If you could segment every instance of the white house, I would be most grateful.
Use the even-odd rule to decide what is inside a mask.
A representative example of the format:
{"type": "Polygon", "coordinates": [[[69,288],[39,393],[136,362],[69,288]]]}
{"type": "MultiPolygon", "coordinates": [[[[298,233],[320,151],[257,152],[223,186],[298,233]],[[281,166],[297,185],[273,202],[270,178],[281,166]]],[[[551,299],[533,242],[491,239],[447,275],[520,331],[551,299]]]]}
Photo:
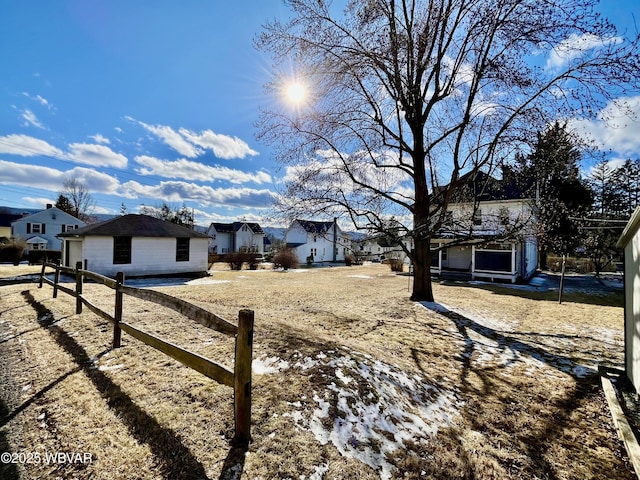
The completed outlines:
{"type": "Polygon", "coordinates": [[[460,275],[473,279],[482,279],[506,281],[514,283],[519,280],[527,280],[535,274],[538,260],[538,243],[533,231],[533,224],[535,220],[529,199],[483,200],[476,204],[463,202],[450,204],[447,210],[447,220],[438,237],[432,241],[432,249],[438,251],[432,260],[431,272],[442,277],[460,275]],[[506,229],[519,228],[518,235],[505,235],[506,229]],[[460,244],[459,239],[466,236],[477,239],[460,244]]]}
{"type": "Polygon", "coordinates": [[[302,220],[294,220],[285,233],[285,240],[287,247],[292,248],[295,252],[301,262],[312,263],[335,262],[343,262],[345,258],[351,251],[351,241],[349,237],[342,232],[335,219],[329,222],[302,220]]]}
{"type": "Polygon", "coordinates": [[[265,251],[265,234],[258,223],[243,222],[242,221],[230,223],[211,223],[207,231],[209,238],[209,252],[215,254],[221,254],[237,252],[263,254],[265,251]]]}
{"type": "Polygon", "coordinates": [[[637,391],[640,391],[640,207],[637,207],[621,236],[616,247],[623,249],[624,255],[624,321],[625,343],[625,370],[627,376],[637,391]]]}
{"type": "Polygon", "coordinates": [[[32,250],[62,250],[62,242],[56,235],[75,230],[86,225],[84,222],[69,214],[49,204],[46,209],[31,215],[25,216],[11,223],[11,235],[15,238],[26,239],[26,245],[25,252],[32,250]]]}
{"type": "Polygon", "coordinates": [[[74,267],[78,261],[86,262],[88,270],[112,277],[121,271],[127,276],[181,275],[190,274],[202,274],[208,270],[208,236],[185,227],[145,215],[124,215],[96,224],[59,234],[64,243],[62,258],[63,265],[74,267]]]}

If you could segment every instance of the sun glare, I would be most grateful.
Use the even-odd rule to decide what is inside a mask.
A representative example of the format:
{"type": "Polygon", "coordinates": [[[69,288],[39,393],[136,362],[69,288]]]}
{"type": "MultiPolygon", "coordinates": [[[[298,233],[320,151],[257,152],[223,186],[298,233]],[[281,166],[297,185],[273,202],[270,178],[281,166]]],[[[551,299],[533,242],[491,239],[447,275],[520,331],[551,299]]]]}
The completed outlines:
{"type": "Polygon", "coordinates": [[[293,103],[295,105],[300,105],[304,103],[307,97],[307,91],[306,86],[301,83],[297,82],[293,82],[286,87],[286,96],[289,102],[293,103]]]}

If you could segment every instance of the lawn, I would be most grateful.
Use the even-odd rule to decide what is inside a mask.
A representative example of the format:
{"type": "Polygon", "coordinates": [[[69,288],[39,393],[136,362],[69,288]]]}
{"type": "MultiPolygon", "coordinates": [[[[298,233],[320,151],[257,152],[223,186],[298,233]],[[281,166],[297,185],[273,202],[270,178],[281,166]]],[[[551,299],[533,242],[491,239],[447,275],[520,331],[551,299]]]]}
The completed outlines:
{"type": "MultiPolygon", "coordinates": [[[[253,381],[252,443],[246,453],[230,445],[234,427],[232,389],[215,383],[123,333],[123,348],[111,350],[111,325],[88,311],[76,316],[72,297],[30,283],[0,286],[0,452],[9,452],[20,463],[0,463],[0,478],[155,479],[222,479],[555,478],[560,479],[635,478],[623,447],[616,435],[597,376],[597,365],[623,368],[622,293],[603,296],[571,290],[558,305],[557,293],[482,284],[434,284],[435,304],[409,302],[410,277],[392,274],[384,264],[280,272],[215,270],[210,277],[173,285],[150,282],[150,287],[190,301],[232,321],[243,307],[255,310],[253,381]]],[[[229,339],[159,306],[126,296],[123,315],[128,322],[232,368],[233,346],[229,339]]],[[[113,291],[89,282],[84,294],[107,311],[113,308],[113,291]]],[[[0,266],[0,279],[39,269],[0,266]]]]}

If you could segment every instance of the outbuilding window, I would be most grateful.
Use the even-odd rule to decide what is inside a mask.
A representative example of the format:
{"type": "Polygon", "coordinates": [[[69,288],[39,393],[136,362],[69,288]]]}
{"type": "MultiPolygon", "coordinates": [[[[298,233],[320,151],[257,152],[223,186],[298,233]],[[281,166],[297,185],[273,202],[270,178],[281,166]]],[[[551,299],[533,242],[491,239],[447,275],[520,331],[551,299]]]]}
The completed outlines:
{"type": "Polygon", "coordinates": [[[128,236],[115,236],[114,239],[113,260],[113,264],[131,264],[131,245],[132,237],[128,236]]]}
{"type": "Polygon", "coordinates": [[[190,243],[190,238],[186,237],[187,238],[176,238],[176,262],[189,261],[190,243]]]}

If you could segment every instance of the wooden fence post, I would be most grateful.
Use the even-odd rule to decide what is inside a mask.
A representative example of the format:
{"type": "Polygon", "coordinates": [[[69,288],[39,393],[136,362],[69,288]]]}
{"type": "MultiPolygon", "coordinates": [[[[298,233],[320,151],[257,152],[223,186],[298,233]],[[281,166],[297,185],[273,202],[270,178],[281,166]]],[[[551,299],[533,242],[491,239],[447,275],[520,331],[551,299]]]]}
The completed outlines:
{"type": "Polygon", "coordinates": [[[43,257],[42,267],[41,271],[39,284],[38,288],[42,288],[43,286],[43,278],[45,274],[46,262],[46,261],[43,257]]]}
{"type": "Polygon", "coordinates": [[[121,329],[119,324],[122,320],[123,300],[123,295],[121,287],[124,283],[124,272],[118,272],[116,276],[117,286],[116,284],[115,303],[114,321],[113,344],[113,348],[120,348],[121,344],[121,329]]]}
{"type": "Polygon", "coordinates": [[[83,263],[79,260],[76,264],[76,314],[82,314],[82,293],[83,287],[82,289],[83,280],[82,269],[83,263]]]}
{"type": "Polygon", "coordinates": [[[243,309],[239,312],[238,331],[236,339],[234,376],[234,399],[235,433],[232,443],[235,445],[247,445],[251,439],[250,431],[251,421],[251,373],[253,338],[254,314],[252,310],[243,309]]]}
{"type": "Polygon", "coordinates": [[[53,298],[57,298],[58,289],[58,285],[60,276],[60,260],[56,261],[55,273],[53,291],[53,298]]]}

